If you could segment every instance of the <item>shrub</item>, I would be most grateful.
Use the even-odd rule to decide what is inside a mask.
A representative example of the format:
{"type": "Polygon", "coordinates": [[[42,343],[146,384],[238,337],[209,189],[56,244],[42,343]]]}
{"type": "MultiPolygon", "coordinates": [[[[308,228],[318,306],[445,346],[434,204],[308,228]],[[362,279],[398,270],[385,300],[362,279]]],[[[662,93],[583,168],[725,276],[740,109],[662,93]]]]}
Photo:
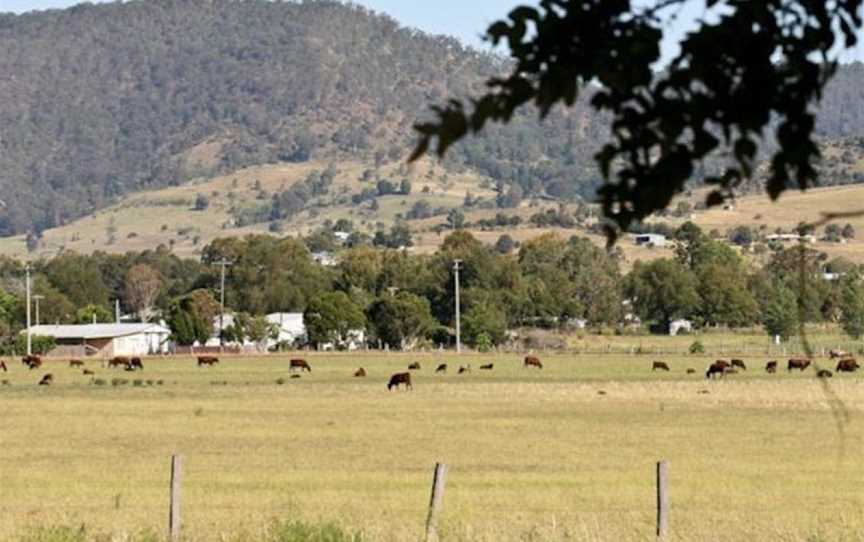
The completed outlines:
{"type": "Polygon", "coordinates": [[[202,211],[206,210],[209,206],[209,202],[208,198],[204,195],[199,193],[196,197],[194,205],[194,210],[198,211],[202,211]]]}
{"type": "Polygon", "coordinates": [[[358,533],[349,533],[335,523],[312,524],[296,520],[276,522],[268,532],[267,542],[362,542],[362,536],[358,533]]]}
{"type": "Polygon", "coordinates": [[[30,531],[19,540],[22,542],[87,542],[87,534],[84,527],[75,528],[63,526],[55,526],[53,527],[39,527],[30,531]]]}
{"type": "Polygon", "coordinates": [[[282,377],[280,377],[275,381],[277,385],[281,385],[280,386],[286,383],[286,379],[282,377]]]}
{"type": "Polygon", "coordinates": [[[96,378],[92,380],[92,384],[98,386],[103,386],[107,384],[107,381],[103,379],[99,378],[96,378]]]}
{"type": "Polygon", "coordinates": [[[482,332],[476,337],[475,341],[476,347],[479,352],[484,353],[489,352],[492,346],[492,342],[488,334],[484,332],[482,332]]]}
{"type": "Polygon", "coordinates": [[[704,354],[705,350],[704,345],[698,339],[690,345],[689,350],[690,354],[704,354]]]}

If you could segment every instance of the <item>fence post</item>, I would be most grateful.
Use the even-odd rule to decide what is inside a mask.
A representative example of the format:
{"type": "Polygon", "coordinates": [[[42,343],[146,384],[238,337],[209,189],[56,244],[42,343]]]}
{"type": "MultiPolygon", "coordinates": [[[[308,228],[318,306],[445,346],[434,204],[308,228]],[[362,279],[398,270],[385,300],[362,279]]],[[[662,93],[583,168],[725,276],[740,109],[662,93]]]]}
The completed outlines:
{"type": "Polygon", "coordinates": [[[657,538],[664,539],[668,536],[669,518],[669,505],[668,482],[668,461],[662,460],[657,463],[656,469],[657,499],[657,538]]]}
{"type": "Polygon", "coordinates": [[[434,475],[428,514],[426,524],[425,542],[434,542],[438,540],[437,525],[437,517],[442,504],[446,481],[447,467],[444,463],[436,463],[434,475]]]}
{"type": "Polygon", "coordinates": [[[183,460],[182,456],[174,454],[171,459],[170,496],[169,529],[170,540],[173,542],[180,540],[181,518],[181,494],[182,472],[183,460]]]}

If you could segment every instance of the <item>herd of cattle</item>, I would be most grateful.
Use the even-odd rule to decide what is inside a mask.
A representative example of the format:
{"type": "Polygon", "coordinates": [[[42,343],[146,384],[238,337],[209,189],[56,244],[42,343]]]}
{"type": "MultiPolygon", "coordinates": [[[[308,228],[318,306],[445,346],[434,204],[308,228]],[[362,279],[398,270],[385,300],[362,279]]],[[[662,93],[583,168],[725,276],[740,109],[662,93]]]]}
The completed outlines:
{"type": "MultiPolygon", "coordinates": [[[[747,367],[744,361],[740,359],[732,359],[730,360],[716,360],[708,366],[705,374],[708,379],[723,377],[729,374],[736,374],[740,370],[746,371],[747,367]]],[[[832,360],[838,360],[834,371],[838,373],[845,372],[851,373],[857,371],[860,367],[856,360],[849,353],[838,350],[830,350],[829,355],[832,360]]],[[[812,365],[812,360],[808,358],[792,358],[787,361],[786,368],[788,372],[795,370],[802,372],[812,365]]],[[[771,360],[766,363],[765,372],[769,374],[776,374],[779,365],[777,360],[771,360]]],[[[652,366],[652,371],[670,371],[669,365],[662,361],[653,361],[652,366]]],[[[815,375],[820,378],[832,378],[833,372],[827,369],[818,369],[815,375]]],[[[691,375],[697,371],[689,367],[686,372],[691,375]]]]}
{"type": "MultiPolygon", "coordinates": [[[[102,362],[103,368],[122,368],[127,371],[143,370],[144,366],[140,357],[116,356],[102,362]]],[[[407,391],[413,389],[410,372],[392,374],[387,386],[388,390],[397,389],[403,385],[407,391]]],[[[312,373],[311,365],[304,359],[296,358],[289,360],[289,373],[302,372],[312,373]]],[[[43,361],[40,356],[28,355],[21,358],[22,364],[33,370],[42,367],[43,361]]],[[[197,356],[197,367],[213,366],[220,362],[219,358],[214,356],[197,356]]],[[[542,369],[543,365],[537,356],[526,356],[523,361],[523,367],[542,369]]],[[[95,375],[92,370],[84,368],[84,362],[78,359],[70,359],[68,365],[72,368],[81,368],[84,375],[95,375]]],[[[53,384],[53,374],[47,372],[40,381],[39,385],[47,386],[53,384]]],[[[445,362],[436,366],[435,374],[446,373],[449,367],[445,362]]],[[[352,375],[357,378],[363,378],[367,376],[366,370],[361,366],[352,375]]],[[[471,364],[458,367],[458,375],[472,372],[471,364]]],[[[409,371],[421,371],[421,365],[418,361],[407,366],[409,371]]],[[[494,369],[494,363],[480,365],[479,369],[490,371],[494,369]]],[[[5,373],[8,369],[4,361],[0,360],[0,369],[5,373]]],[[[292,374],[292,378],[299,378],[301,374],[292,374]]]]}
{"type": "MultiPolygon", "coordinates": [[[[708,367],[705,374],[706,378],[713,379],[748,370],[745,363],[742,359],[715,360],[708,367]]],[[[408,390],[413,390],[411,371],[421,371],[420,362],[413,362],[408,367],[408,372],[393,373],[387,384],[388,391],[402,387],[408,390]]],[[[116,356],[102,362],[103,368],[121,368],[127,371],[143,370],[144,366],[140,357],[116,356]]],[[[831,360],[837,360],[835,372],[856,372],[860,367],[854,357],[843,351],[832,349],[829,353],[831,360]]],[[[289,360],[288,370],[292,378],[301,378],[299,373],[313,371],[310,365],[305,359],[295,358],[289,360]]],[[[789,372],[796,370],[803,372],[813,363],[810,358],[792,358],[787,361],[786,368],[789,372]]],[[[28,355],[21,358],[22,364],[32,370],[40,368],[44,363],[40,356],[28,355]]],[[[522,368],[544,369],[539,357],[528,355],[523,360],[522,368]]],[[[219,358],[214,356],[197,356],[197,367],[210,367],[220,363],[219,358]]],[[[95,375],[94,371],[84,367],[84,362],[78,359],[71,359],[68,363],[69,367],[82,369],[82,375],[95,375]]],[[[661,361],[652,361],[652,371],[670,371],[669,363],[661,361]]],[[[778,371],[778,361],[772,360],[766,363],[764,370],[771,375],[778,371]]],[[[47,373],[39,380],[39,385],[47,386],[53,383],[53,374],[47,373]]],[[[829,369],[819,369],[816,374],[820,378],[829,378],[834,375],[829,369]]],[[[472,373],[471,364],[458,366],[457,374],[472,373]]],[[[352,374],[356,378],[365,378],[368,372],[361,366],[352,374]]],[[[446,373],[449,365],[441,362],[435,369],[436,374],[446,373]]],[[[480,370],[490,371],[494,369],[494,363],[479,365],[480,370]]],[[[8,370],[4,361],[0,360],[0,371],[6,372],[8,370]]],[[[686,368],[687,375],[696,373],[695,368],[686,368]]]]}

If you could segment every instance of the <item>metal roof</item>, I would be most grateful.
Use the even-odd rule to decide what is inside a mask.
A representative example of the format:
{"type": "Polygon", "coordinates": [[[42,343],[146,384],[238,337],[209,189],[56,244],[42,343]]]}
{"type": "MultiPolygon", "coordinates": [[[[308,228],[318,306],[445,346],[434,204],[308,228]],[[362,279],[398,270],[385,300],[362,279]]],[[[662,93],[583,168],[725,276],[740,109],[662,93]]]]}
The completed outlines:
{"type": "Polygon", "coordinates": [[[107,324],[59,325],[45,325],[31,326],[30,333],[36,335],[51,336],[57,339],[87,339],[112,338],[147,333],[170,334],[170,330],[162,325],[151,323],[112,323],[107,324]]]}

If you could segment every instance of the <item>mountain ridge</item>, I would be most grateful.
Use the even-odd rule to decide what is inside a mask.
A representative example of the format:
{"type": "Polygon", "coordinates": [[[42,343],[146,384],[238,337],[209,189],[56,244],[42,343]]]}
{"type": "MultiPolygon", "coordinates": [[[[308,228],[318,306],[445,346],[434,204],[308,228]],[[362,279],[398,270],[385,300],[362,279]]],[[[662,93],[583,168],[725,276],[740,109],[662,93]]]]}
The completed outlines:
{"type": "MultiPolygon", "coordinates": [[[[19,15],[0,14],[0,71],[11,75],[0,80],[0,192],[8,205],[0,208],[0,236],[41,231],[67,223],[120,200],[125,194],[176,185],[261,164],[353,161],[366,163],[371,171],[403,158],[411,148],[413,123],[448,98],[469,96],[505,67],[506,60],[464,47],[458,40],[405,28],[389,17],[361,7],[328,0],[280,3],[258,0],[135,0],[19,15]]],[[[505,205],[518,204],[519,197],[546,196],[567,201],[577,196],[590,197],[600,180],[592,158],[608,130],[601,117],[581,102],[571,109],[559,109],[542,124],[530,107],[519,113],[508,126],[491,125],[483,136],[471,138],[452,149],[442,163],[446,175],[471,171],[495,184],[505,205]]],[[[818,128],[825,139],[864,137],[864,66],[858,64],[842,68],[827,93],[818,128]]],[[[309,202],[313,196],[271,194],[278,203],[270,213],[281,221],[309,202]]],[[[858,180],[838,173],[830,182],[858,180]]]]}

